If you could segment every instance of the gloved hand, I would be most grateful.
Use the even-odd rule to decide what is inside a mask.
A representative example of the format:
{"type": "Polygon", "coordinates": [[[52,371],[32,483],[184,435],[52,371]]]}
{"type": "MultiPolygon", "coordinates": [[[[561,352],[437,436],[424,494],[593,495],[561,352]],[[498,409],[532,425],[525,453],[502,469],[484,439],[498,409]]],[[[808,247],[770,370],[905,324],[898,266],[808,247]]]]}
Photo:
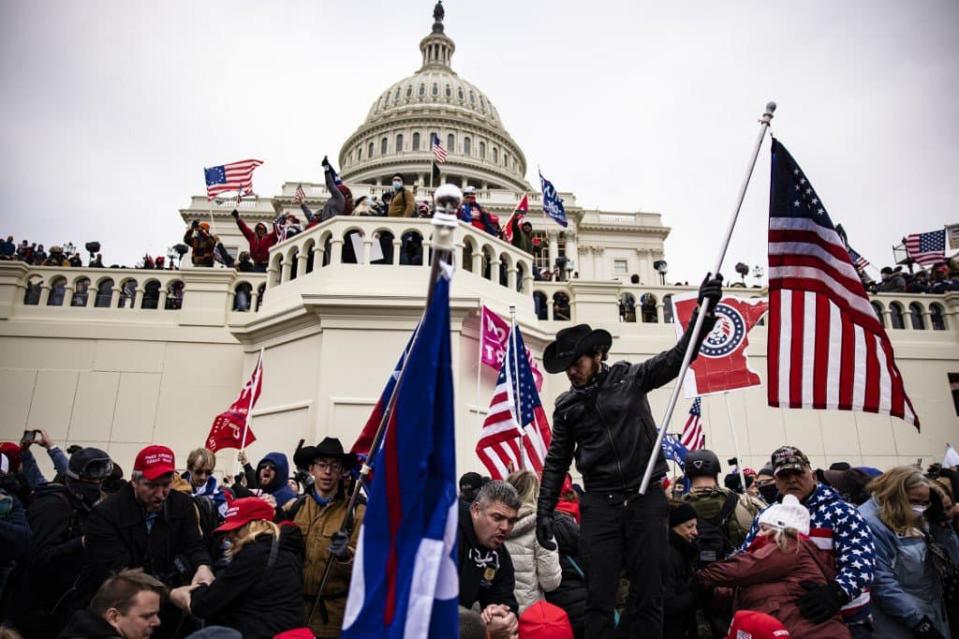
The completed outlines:
{"type": "Polygon", "coordinates": [[[932,621],[928,616],[924,616],[921,622],[913,628],[913,635],[918,639],[947,639],[934,626],[932,621]]]}
{"type": "Polygon", "coordinates": [[[231,211],[231,214],[234,218],[238,218],[239,216],[238,210],[235,208],[231,211]]]}
{"type": "Polygon", "coordinates": [[[197,220],[193,220],[191,224],[191,228],[194,229],[198,228],[199,224],[199,221],[197,220]]]}
{"type": "Polygon", "coordinates": [[[817,624],[825,622],[839,611],[843,604],[848,601],[848,597],[838,584],[834,582],[826,584],[821,584],[813,582],[801,582],[800,586],[807,590],[806,594],[799,598],[798,603],[802,615],[817,624]]]}
{"type": "Polygon", "coordinates": [[[328,160],[328,156],[324,156],[324,157],[321,163],[325,170],[330,168],[330,164],[328,160]]]}
{"type": "Polygon", "coordinates": [[[553,529],[553,523],[551,515],[537,515],[536,537],[539,544],[545,549],[551,551],[556,550],[557,546],[554,540],[553,529]]]}
{"type": "Polygon", "coordinates": [[[698,298],[699,307],[705,310],[707,314],[711,314],[719,302],[722,296],[722,288],[723,276],[717,273],[712,278],[709,273],[705,277],[699,289],[698,298]],[[704,307],[704,299],[707,303],[704,307]]]}
{"type": "Polygon", "coordinates": [[[342,561],[347,561],[350,557],[350,551],[348,547],[349,537],[344,531],[338,531],[332,535],[330,549],[330,554],[342,561]]]}

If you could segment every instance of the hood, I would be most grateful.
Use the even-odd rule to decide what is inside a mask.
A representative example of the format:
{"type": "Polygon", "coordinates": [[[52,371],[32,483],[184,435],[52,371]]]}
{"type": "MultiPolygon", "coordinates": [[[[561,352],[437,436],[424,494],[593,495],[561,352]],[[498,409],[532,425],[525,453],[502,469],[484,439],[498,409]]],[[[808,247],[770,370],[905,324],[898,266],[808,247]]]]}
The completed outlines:
{"type": "Polygon", "coordinates": [[[518,512],[518,520],[509,536],[509,539],[514,539],[528,533],[535,528],[536,522],[536,505],[523,503],[518,512]]]}
{"type": "Polygon", "coordinates": [[[695,542],[689,542],[687,541],[671,529],[669,531],[669,544],[675,549],[684,557],[688,559],[692,559],[698,556],[699,550],[695,542]]]}
{"type": "Polygon", "coordinates": [[[82,609],[75,614],[60,635],[63,637],[79,637],[87,639],[120,639],[119,633],[108,623],[98,615],[89,609],[82,609]]]}
{"type": "Polygon", "coordinates": [[[268,492],[272,493],[282,487],[286,486],[289,475],[289,465],[288,460],[285,454],[278,452],[270,452],[257,464],[256,471],[257,477],[259,477],[259,471],[265,462],[270,462],[276,467],[276,474],[273,481],[267,486],[260,486],[260,488],[268,492]]]}
{"type": "Polygon", "coordinates": [[[172,490],[183,493],[191,496],[193,492],[193,487],[189,480],[174,472],[171,486],[172,490]]]}

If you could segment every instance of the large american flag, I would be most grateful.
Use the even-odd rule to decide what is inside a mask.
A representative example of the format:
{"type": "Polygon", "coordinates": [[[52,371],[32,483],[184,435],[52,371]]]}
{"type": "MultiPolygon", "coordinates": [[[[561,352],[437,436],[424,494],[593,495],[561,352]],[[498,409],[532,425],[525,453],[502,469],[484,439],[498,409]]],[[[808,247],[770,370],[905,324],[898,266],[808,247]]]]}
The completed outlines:
{"type": "Polygon", "coordinates": [[[693,451],[705,448],[705,438],[701,416],[701,397],[696,397],[691,406],[688,417],[680,437],[680,442],[687,451],[693,451]]]}
{"type": "Polygon", "coordinates": [[[819,197],[794,159],[777,140],[773,140],[769,233],[769,320],[767,354],[767,392],[769,405],[802,408],[853,410],[894,415],[919,427],[919,421],[905,392],[902,377],[895,363],[892,346],[871,305],[847,251],[819,197]]]}
{"type": "Polygon", "coordinates": [[[224,192],[235,191],[244,194],[253,193],[252,182],[253,171],[264,162],[258,160],[250,159],[204,169],[208,195],[208,199],[212,199],[217,195],[224,192]]]}
{"type": "Polygon", "coordinates": [[[296,187],[293,199],[293,203],[298,205],[304,203],[306,198],[305,192],[301,184],[296,187]]]}
{"type": "Polygon", "coordinates": [[[511,333],[490,406],[476,449],[477,454],[488,470],[492,479],[504,479],[513,471],[525,469],[541,473],[551,436],[550,427],[536,388],[531,369],[525,355],[516,358],[515,353],[526,353],[526,348],[519,328],[515,327],[511,333]],[[517,385],[519,392],[516,396],[517,385]]]}
{"type": "Polygon", "coordinates": [[[445,163],[447,160],[448,154],[446,149],[441,145],[438,135],[434,134],[432,136],[432,141],[431,145],[434,158],[437,163],[445,163]]]}
{"type": "Polygon", "coordinates": [[[907,256],[915,262],[925,267],[944,261],[946,231],[942,230],[908,235],[904,240],[907,256]]]}

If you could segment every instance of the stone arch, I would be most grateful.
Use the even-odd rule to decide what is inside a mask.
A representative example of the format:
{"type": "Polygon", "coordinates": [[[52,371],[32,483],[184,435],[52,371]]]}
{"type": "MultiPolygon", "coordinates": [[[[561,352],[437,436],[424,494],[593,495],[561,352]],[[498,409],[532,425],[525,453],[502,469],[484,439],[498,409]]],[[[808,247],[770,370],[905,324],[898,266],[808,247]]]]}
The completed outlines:
{"type": "Polygon", "coordinates": [[[160,281],[154,278],[151,278],[144,283],[143,297],[140,304],[140,308],[153,310],[158,309],[161,287],[160,281]]]}
{"type": "Polygon", "coordinates": [[[548,319],[548,297],[544,292],[537,290],[533,291],[534,311],[538,319],[544,321],[548,319]]]}
{"type": "Polygon", "coordinates": [[[249,312],[252,300],[252,294],[253,288],[251,283],[246,281],[239,281],[234,288],[234,297],[232,310],[235,312],[249,312]]]}
{"type": "Polygon", "coordinates": [[[506,287],[509,285],[509,270],[513,263],[511,256],[505,251],[500,254],[499,259],[500,266],[499,271],[499,285],[506,287]]]}
{"type": "Polygon", "coordinates": [[[474,240],[470,237],[466,237],[463,242],[462,263],[461,267],[464,271],[471,272],[473,271],[473,261],[476,250],[476,246],[474,240]]]}
{"type": "Polygon", "coordinates": [[[636,323],[636,300],[634,295],[625,291],[619,297],[619,320],[623,322],[636,323]]]}
{"type": "Polygon", "coordinates": [[[291,281],[296,279],[298,275],[298,266],[299,247],[295,245],[289,248],[286,254],[285,260],[289,267],[289,280],[291,281]]]}
{"type": "Polygon", "coordinates": [[[400,249],[399,264],[404,265],[423,265],[425,257],[424,246],[424,237],[418,230],[412,228],[402,231],[400,238],[400,249]]]}
{"type": "Polygon", "coordinates": [[[305,266],[306,273],[311,273],[314,268],[314,250],[316,243],[314,238],[309,239],[303,244],[302,249],[307,256],[306,267],[305,266]]]}
{"type": "Polygon", "coordinates": [[[120,283],[120,290],[118,308],[132,308],[135,300],[138,283],[136,279],[130,277],[122,279],[120,283]]]}
{"type": "Polygon", "coordinates": [[[67,278],[63,276],[55,276],[50,281],[49,288],[50,288],[47,299],[47,306],[61,306],[63,305],[66,292],[67,278]]]}
{"type": "Polygon", "coordinates": [[[881,326],[885,328],[886,324],[884,310],[882,303],[873,299],[870,303],[878,319],[881,326]]]}
{"type": "Polygon", "coordinates": [[[516,269],[516,285],[515,287],[517,292],[522,292],[528,271],[528,268],[526,262],[522,260],[517,260],[516,269]]]}
{"type": "Polygon", "coordinates": [[[166,310],[178,310],[182,308],[184,296],[184,290],[185,286],[183,280],[171,280],[167,285],[167,296],[164,308],[166,310]]]}
{"type": "Polygon", "coordinates": [[[341,259],[341,263],[348,264],[357,264],[357,256],[353,244],[352,237],[357,236],[362,240],[365,237],[362,230],[356,227],[345,230],[342,238],[341,259]]]}
{"type": "Polygon", "coordinates": [[[276,286],[281,283],[283,255],[279,252],[275,252],[270,259],[270,265],[268,268],[268,278],[271,286],[276,286]]]}
{"type": "Polygon", "coordinates": [[[82,276],[76,279],[73,284],[73,295],[70,304],[73,307],[86,307],[89,299],[89,291],[91,284],[90,277],[82,276]]]}
{"type": "Polygon", "coordinates": [[[491,266],[495,258],[495,253],[493,249],[490,245],[486,244],[482,248],[482,277],[487,280],[491,280],[491,266]]]}
{"type": "Polygon", "coordinates": [[[913,302],[908,305],[908,310],[910,317],[911,325],[914,330],[926,330],[924,311],[924,307],[918,302],[913,302]]]}
{"type": "Polygon", "coordinates": [[[891,329],[905,329],[903,306],[898,302],[891,302],[889,306],[890,319],[891,329]]]}
{"type": "Polygon", "coordinates": [[[31,275],[26,282],[25,291],[23,303],[26,305],[38,305],[40,299],[43,283],[42,277],[38,275],[31,275]]]}
{"type": "MultiPolygon", "coordinates": [[[[393,261],[394,248],[393,244],[395,237],[391,229],[385,228],[377,228],[371,234],[372,240],[370,251],[374,245],[378,245],[383,257],[374,261],[370,259],[370,264],[385,265],[391,265],[393,261]]],[[[372,258],[372,252],[371,255],[367,258],[372,258]]]]}
{"type": "Polygon", "coordinates": [[[941,331],[947,328],[944,309],[943,306],[938,303],[932,303],[929,305],[930,319],[931,329],[941,331]]]}
{"type": "Polygon", "coordinates": [[[656,308],[658,301],[655,295],[647,292],[641,295],[639,301],[641,318],[643,323],[658,323],[657,310],[656,308]]]}
{"type": "Polygon", "coordinates": [[[567,293],[563,291],[556,291],[553,296],[553,317],[554,321],[571,321],[571,314],[570,299],[567,293]]]}
{"type": "Polygon", "coordinates": [[[98,308],[109,308],[111,305],[112,296],[114,287],[114,279],[107,277],[101,279],[97,282],[96,289],[96,294],[94,306],[98,308]]]}

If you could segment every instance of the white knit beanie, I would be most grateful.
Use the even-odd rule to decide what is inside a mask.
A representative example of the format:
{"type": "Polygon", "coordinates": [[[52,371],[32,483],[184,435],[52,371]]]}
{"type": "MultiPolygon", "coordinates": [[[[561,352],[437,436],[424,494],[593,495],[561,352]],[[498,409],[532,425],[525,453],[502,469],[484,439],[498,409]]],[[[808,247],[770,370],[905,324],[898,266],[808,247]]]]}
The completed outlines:
{"type": "Polygon", "coordinates": [[[780,503],[775,503],[762,512],[759,519],[759,523],[768,525],[780,529],[792,528],[805,535],[810,533],[810,515],[808,510],[800,504],[799,500],[794,495],[785,495],[780,503]]]}

